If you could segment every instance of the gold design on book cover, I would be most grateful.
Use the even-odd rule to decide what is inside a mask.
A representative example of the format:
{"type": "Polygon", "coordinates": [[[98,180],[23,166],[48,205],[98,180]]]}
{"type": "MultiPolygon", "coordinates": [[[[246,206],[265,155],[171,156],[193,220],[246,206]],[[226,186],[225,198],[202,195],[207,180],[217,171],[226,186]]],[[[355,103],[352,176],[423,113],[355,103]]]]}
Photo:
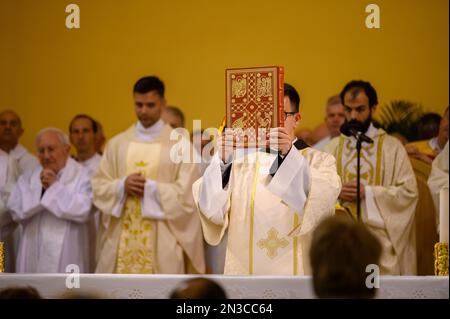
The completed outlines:
{"type": "Polygon", "coordinates": [[[271,111],[269,112],[264,112],[264,116],[261,116],[261,112],[258,112],[257,115],[257,120],[260,128],[263,128],[270,129],[271,125],[272,117],[272,113],[271,111]]]}
{"type": "Polygon", "coordinates": [[[257,80],[257,98],[266,97],[271,97],[272,95],[272,81],[271,77],[258,77],[257,80]]]}
{"type": "Polygon", "coordinates": [[[247,80],[244,78],[238,78],[232,80],[232,96],[237,98],[241,98],[242,97],[246,94],[247,86],[247,80]]]}

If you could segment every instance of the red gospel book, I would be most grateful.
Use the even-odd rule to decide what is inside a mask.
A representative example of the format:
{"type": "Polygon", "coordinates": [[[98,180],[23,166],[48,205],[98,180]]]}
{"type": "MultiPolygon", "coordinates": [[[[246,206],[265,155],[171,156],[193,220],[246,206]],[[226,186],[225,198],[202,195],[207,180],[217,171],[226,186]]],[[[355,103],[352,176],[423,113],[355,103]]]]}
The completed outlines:
{"type": "Polygon", "coordinates": [[[242,133],[235,133],[239,142],[243,143],[243,147],[255,147],[259,145],[263,145],[265,140],[265,134],[272,128],[283,126],[284,122],[284,67],[273,66],[275,67],[262,67],[226,69],[226,128],[238,129],[242,133]]]}

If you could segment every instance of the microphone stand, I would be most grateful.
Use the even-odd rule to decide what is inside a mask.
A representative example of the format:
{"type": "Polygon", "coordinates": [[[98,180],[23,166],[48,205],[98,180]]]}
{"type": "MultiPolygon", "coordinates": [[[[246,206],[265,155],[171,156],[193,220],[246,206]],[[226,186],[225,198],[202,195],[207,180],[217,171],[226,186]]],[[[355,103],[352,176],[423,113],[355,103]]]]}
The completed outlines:
{"type": "Polygon", "coordinates": [[[362,141],[360,137],[362,135],[358,134],[356,139],[357,143],[356,142],[357,156],[357,220],[361,222],[361,198],[360,191],[361,193],[360,186],[360,159],[361,155],[362,141]]]}
{"type": "Polygon", "coordinates": [[[370,144],[374,142],[372,139],[365,135],[361,131],[362,127],[353,123],[353,125],[348,124],[344,124],[341,128],[341,133],[347,136],[352,136],[356,139],[357,161],[357,196],[356,200],[357,210],[357,220],[361,222],[361,192],[360,185],[361,155],[362,143],[365,142],[370,144]]]}

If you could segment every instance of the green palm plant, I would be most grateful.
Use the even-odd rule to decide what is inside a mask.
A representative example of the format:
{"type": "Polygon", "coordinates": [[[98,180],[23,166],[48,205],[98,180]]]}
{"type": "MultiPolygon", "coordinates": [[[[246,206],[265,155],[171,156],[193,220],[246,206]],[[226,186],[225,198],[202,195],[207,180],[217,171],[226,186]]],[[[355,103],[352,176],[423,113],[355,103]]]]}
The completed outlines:
{"type": "Polygon", "coordinates": [[[380,107],[374,117],[375,125],[384,129],[389,134],[399,134],[406,138],[409,141],[413,141],[417,140],[418,133],[417,130],[417,126],[420,119],[424,113],[422,105],[414,102],[403,100],[394,100],[380,107]]]}

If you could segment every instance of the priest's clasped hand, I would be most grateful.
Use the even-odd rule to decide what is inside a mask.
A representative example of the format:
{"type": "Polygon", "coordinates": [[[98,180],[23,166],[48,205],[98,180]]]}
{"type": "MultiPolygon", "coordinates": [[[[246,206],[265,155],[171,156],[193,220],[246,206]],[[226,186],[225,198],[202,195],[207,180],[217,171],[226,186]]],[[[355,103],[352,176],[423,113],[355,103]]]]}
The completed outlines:
{"type": "Polygon", "coordinates": [[[124,184],[125,192],[126,194],[131,196],[142,197],[144,193],[145,184],[146,180],[145,179],[142,175],[141,173],[134,173],[129,175],[126,179],[124,184]]]}
{"type": "Polygon", "coordinates": [[[43,188],[46,189],[50,187],[57,179],[56,173],[52,170],[48,168],[44,168],[41,173],[40,177],[43,188]]]}
{"type": "MultiPolygon", "coordinates": [[[[357,197],[357,185],[356,181],[352,181],[343,184],[342,187],[341,194],[340,192],[339,198],[347,201],[356,201],[357,197]]],[[[360,184],[360,198],[363,199],[365,198],[365,189],[364,184],[360,184]]]]}
{"type": "Polygon", "coordinates": [[[279,152],[282,156],[286,156],[292,146],[292,137],[284,127],[277,127],[279,128],[274,128],[269,131],[271,132],[267,134],[267,138],[269,139],[269,143],[268,147],[269,147],[274,150],[279,152]]]}

